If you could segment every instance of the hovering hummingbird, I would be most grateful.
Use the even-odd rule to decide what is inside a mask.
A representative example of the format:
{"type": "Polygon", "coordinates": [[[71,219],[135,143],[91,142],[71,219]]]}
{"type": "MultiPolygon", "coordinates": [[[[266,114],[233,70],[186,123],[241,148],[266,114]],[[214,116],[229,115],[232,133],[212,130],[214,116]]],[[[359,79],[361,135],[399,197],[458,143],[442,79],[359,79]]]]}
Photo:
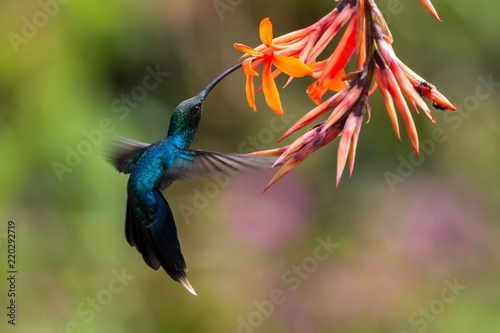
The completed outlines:
{"type": "Polygon", "coordinates": [[[186,275],[187,267],[181,251],[173,215],[171,210],[161,191],[171,185],[175,180],[213,175],[213,174],[242,172],[253,169],[270,168],[276,158],[230,153],[225,153],[188,149],[196,134],[201,117],[203,102],[215,85],[232,72],[242,66],[238,64],[222,73],[197,95],[180,103],[175,109],[171,117],[167,136],[156,143],[148,144],[126,139],[119,139],[117,148],[109,158],[119,172],[130,175],[127,187],[128,196],[127,201],[125,230],[128,243],[139,251],[147,265],[156,270],[161,266],[172,279],[180,283],[190,292],[196,296],[195,291],[189,282],[186,275]]]}

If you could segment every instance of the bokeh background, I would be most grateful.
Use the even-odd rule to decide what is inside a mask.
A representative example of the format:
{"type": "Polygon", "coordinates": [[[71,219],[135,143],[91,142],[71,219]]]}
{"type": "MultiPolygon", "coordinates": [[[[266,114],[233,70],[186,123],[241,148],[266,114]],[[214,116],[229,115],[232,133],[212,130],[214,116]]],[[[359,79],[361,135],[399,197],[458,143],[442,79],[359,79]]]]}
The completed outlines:
{"type": "MultiPolygon", "coordinates": [[[[240,53],[232,48],[234,41],[257,46],[259,20],[270,16],[277,35],[309,25],[333,9],[334,1],[246,0],[48,1],[3,0],[0,4],[0,152],[1,160],[0,185],[2,331],[37,332],[374,332],[500,332],[500,227],[499,87],[498,1],[433,1],[444,22],[435,21],[416,0],[377,1],[391,28],[396,52],[406,64],[434,84],[460,109],[453,116],[434,109],[437,124],[433,126],[423,114],[414,115],[421,141],[428,144],[416,160],[404,130],[401,143],[396,139],[378,93],[371,98],[372,120],[363,126],[353,178],[344,177],[335,189],[336,141],[313,155],[263,195],[262,190],[274,173],[265,171],[237,177],[177,183],[164,193],[173,209],[191,281],[199,296],[194,298],[162,271],[149,270],[136,250],[128,246],[123,235],[127,177],[114,171],[103,157],[109,141],[116,135],[152,143],[165,135],[172,110],[178,102],[199,92],[211,79],[237,62],[240,53]],[[17,320],[15,328],[7,324],[6,236],[8,220],[17,222],[17,320]],[[152,70],[159,73],[154,89],[144,89],[144,80],[152,70]]],[[[257,114],[248,109],[244,93],[244,76],[239,71],[217,86],[206,102],[201,127],[192,147],[233,152],[277,147],[276,141],[291,123],[314,106],[304,93],[308,80],[296,80],[281,94],[287,116],[279,119],[267,107],[259,93],[257,114]]]]}

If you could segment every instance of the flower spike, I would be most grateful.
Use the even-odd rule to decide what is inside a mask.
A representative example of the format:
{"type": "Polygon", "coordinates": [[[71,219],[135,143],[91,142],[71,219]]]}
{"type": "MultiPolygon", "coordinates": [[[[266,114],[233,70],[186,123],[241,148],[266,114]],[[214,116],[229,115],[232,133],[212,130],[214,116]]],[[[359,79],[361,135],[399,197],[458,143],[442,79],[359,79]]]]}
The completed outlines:
{"type": "MultiPolygon", "coordinates": [[[[417,74],[398,58],[393,48],[393,37],[383,16],[373,0],[338,0],[333,10],[310,26],[275,37],[271,20],[267,17],[260,22],[259,35],[262,44],[254,48],[241,44],[234,44],[235,48],[243,53],[243,70],[246,77],[246,95],[249,106],[255,111],[255,92],[263,91],[267,105],[280,116],[283,112],[279,92],[275,80],[282,73],[289,76],[285,88],[293,79],[308,76],[314,80],[309,84],[306,93],[316,106],[304,115],[284,133],[278,141],[285,139],[326,115],[326,119],[314,126],[290,144],[279,148],[251,153],[258,156],[280,155],[273,167],[280,168],[268,185],[266,189],[294,168],[315,151],[340,137],[337,158],[336,185],[338,185],[345,167],[349,160],[349,175],[352,175],[360,132],[366,112],[368,121],[372,113],[368,101],[375,90],[379,89],[397,138],[401,140],[399,120],[404,124],[411,144],[417,155],[419,151],[419,138],[410,108],[417,113],[421,110],[434,123],[434,118],[425,99],[436,109],[446,111],[457,110],[436,87],[417,74]],[[337,45],[330,54],[324,54],[338,33],[337,45]],[[253,79],[261,74],[262,86],[255,91],[253,79]]],[[[441,20],[430,0],[419,1],[436,19],[441,20]]]]}

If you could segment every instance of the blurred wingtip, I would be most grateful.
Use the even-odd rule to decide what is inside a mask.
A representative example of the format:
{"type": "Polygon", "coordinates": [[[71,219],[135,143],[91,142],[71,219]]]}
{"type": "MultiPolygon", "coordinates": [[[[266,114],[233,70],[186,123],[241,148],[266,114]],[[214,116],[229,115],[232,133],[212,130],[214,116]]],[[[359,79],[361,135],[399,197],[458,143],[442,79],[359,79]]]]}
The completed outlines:
{"type": "Polygon", "coordinates": [[[128,139],[123,137],[114,137],[108,144],[105,153],[105,159],[109,162],[120,172],[129,174],[135,163],[141,154],[149,145],[148,143],[145,143],[128,139]]]}

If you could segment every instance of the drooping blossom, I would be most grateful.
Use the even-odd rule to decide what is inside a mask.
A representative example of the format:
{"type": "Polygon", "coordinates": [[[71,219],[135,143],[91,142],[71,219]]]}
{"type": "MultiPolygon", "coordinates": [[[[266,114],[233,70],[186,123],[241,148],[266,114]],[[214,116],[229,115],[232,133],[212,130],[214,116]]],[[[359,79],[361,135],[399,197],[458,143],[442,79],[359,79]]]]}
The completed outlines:
{"type": "Polygon", "coordinates": [[[243,70],[247,78],[246,88],[247,100],[250,106],[256,112],[254,87],[253,80],[253,76],[259,75],[252,67],[256,67],[263,63],[262,76],[262,83],[264,95],[267,103],[271,109],[279,115],[283,114],[281,103],[277,87],[273,77],[272,68],[272,64],[280,71],[292,77],[302,77],[312,73],[312,69],[306,65],[300,60],[287,54],[289,53],[281,54],[279,45],[273,45],[273,41],[272,25],[270,20],[267,18],[261,21],[259,32],[261,40],[266,47],[260,50],[251,48],[242,44],[234,44],[235,48],[253,57],[243,60],[243,70]]]}

